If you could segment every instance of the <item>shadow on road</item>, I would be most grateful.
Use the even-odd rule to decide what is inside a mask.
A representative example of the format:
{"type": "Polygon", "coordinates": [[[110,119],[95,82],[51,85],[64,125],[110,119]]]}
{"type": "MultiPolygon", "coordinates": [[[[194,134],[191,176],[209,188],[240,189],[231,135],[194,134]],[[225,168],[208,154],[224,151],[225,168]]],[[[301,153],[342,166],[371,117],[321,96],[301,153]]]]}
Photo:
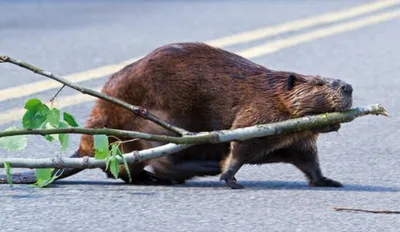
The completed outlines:
{"type": "MultiPolygon", "coordinates": [[[[297,190],[320,191],[343,191],[366,192],[400,192],[400,188],[396,187],[384,186],[368,185],[348,184],[344,183],[344,187],[340,188],[326,187],[310,187],[303,181],[248,181],[241,181],[237,183],[239,183],[249,190],[297,190]]],[[[183,185],[176,185],[183,188],[188,187],[222,187],[227,188],[223,182],[215,181],[193,181],[187,183],[183,185]]]]}
{"type": "MultiPolygon", "coordinates": [[[[296,190],[319,191],[339,191],[362,192],[400,192],[400,188],[398,187],[385,186],[373,185],[363,185],[347,183],[348,184],[344,183],[344,187],[340,188],[324,187],[309,187],[305,181],[240,181],[239,183],[243,185],[247,190],[296,190]]],[[[54,183],[53,188],[69,185],[107,186],[118,186],[119,189],[124,186],[130,186],[121,181],[89,181],[61,180],[54,183]]],[[[175,188],[205,188],[203,189],[211,188],[216,189],[214,188],[228,189],[223,182],[219,181],[199,181],[194,180],[184,183],[186,184],[166,185],[162,187],[175,188]]],[[[138,185],[141,186],[146,186],[151,187],[151,185],[138,185]]]]}

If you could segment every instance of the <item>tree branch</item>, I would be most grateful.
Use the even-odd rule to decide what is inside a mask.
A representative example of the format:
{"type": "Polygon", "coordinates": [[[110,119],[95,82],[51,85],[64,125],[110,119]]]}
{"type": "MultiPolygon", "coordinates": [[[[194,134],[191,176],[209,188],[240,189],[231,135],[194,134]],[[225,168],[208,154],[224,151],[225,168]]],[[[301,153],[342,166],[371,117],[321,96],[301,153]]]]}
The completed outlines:
{"type": "Polygon", "coordinates": [[[44,129],[31,129],[13,130],[0,132],[0,137],[31,134],[41,135],[58,134],[91,134],[89,135],[101,134],[110,135],[133,139],[135,138],[153,141],[180,144],[190,144],[213,143],[228,142],[234,140],[246,140],[258,137],[270,136],[282,133],[286,133],[309,129],[316,129],[325,127],[334,124],[348,122],[353,120],[357,117],[363,116],[368,114],[387,115],[386,111],[381,105],[378,104],[365,107],[354,108],[345,112],[337,112],[299,118],[273,123],[253,126],[232,130],[224,130],[208,132],[203,132],[191,135],[187,135],[180,137],[161,135],[157,135],[133,131],[104,128],[66,128],[44,129]]]}
{"type": "MultiPolygon", "coordinates": [[[[85,156],[86,157],[80,158],[64,158],[60,157],[52,158],[28,159],[24,158],[16,158],[0,159],[0,167],[4,167],[4,162],[10,162],[11,167],[34,168],[47,168],[51,167],[60,169],[65,168],[77,168],[81,169],[96,168],[102,168],[106,167],[106,160],[99,160],[85,156]]],[[[124,154],[124,158],[126,159],[127,163],[134,163],[141,162],[145,159],[149,159],[156,158],[170,154],[178,152],[191,146],[192,145],[188,145],[168,144],[154,148],[139,151],[135,151],[130,153],[124,154]]],[[[14,183],[32,183],[36,182],[36,178],[34,173],[28,172],[24,172],[20,173],[13,173],[14,183]]],[[[8,183],[6,175],[0,175],[0,184],[6,184],[8,183]]],[[[120,164],[124,163],[122,159],[117,156],[117,158],[120,164]]]]}
{"type": "MultiPolygon", "coordinates": [[[[72,127],[68,128],[63,128],[41,129],[28,129],[12,130],[4,131],[0,132],[0,138],[3,137],[13,136],[20,135],[39,135],[64,134],[81,134],[96,135],[100,134],[105,135],[120,137],[128,139],[141,139],[160,142],[167,142],[179,144],[186,143],[186,141],[191,141],[196,139],[205,136],[188,136],[180,137],[161,135],[157,135],[133,131],[115,129],[107,128],[83,128],[72,127]]],[[[204,140],[207,141],[207,138],[204,140]]]]}
{"type": "MultiPolygon", "coordinates": [[[[36,159],[28,158],[0,158],[0,167],[4,167],[4,162],[8,162],[12,165],[10,167],[19,168],[78,168],[85,169],[102,168],[106,167],[106,160],[100,160],[90,157],[86,156],[82,158],[65,158],[61,157],[49,158],[40,158],[36,159]]],[[[153,148],[124,154],[125,159],[129,164],[141,162],[145,160],[150,159],[161,157],[170,154],[178,152],[191,146],[190,144],[184,145],[183,144],[179,145],[170,143],[168,144],[153,148]]],[[[116,157],[122,165],[124,160],[120,157],[116,157]]]]}
{"type": "MultiPolygon", "coordinates": [[[[153,135],[137,132],[128,132],[136,136],[141,136],[145,139],[159,141],[163,138],[163,142],[172,141],[175,142],[158,147],[141,151],[137,151],[124,155],[129,164],[146,160],[171,154],[184,149],[195,144],[206,143],[218,143],[241,140],[242,141],[254,138],[276,135],[295,132],[303,130],[322,128],[334,124],[349,122],[358,117],[369,114],[378,115],[388,115],[385,109],[381,105],[377,104],[366,107],[355,108],[344,112],[337,112],[299,118],[269,124],[259,125],[231,130],[225,130],[210,132],[204,132],[197,135],[191,135],[180,137],[153,135]],[[187,143],[185,144],[173,144],[175,143],[187,143]]],[[[37,159],[15,158],[4,158],[0,159],[0,168],[4,167],[4,162],[9,162],[11,167],[30,168],[51,168],[62,168],[66,167],[71,168],[87,168],[104,167],[106,161],[86,157],[84,158],[49,158],[37,159]]],[[[110,129],[96,129],[103,130],[112,130],[110,129]]],[[[85,130],[86,129],[78,128],[77,129],[85,130]]],[[[6,134],[8,137],[12,134],[6,134]]],[[[94,129],[88,131],[96,131],[94,129]]],[[[113,131],[121,131],[112,129],[113,131]]],[[[87,131],[81,131],[86,133],[87,131]]]]}
{"type": "Polygon", "coordinates": [[[33,72],[52,79],[70,87],[84,94],[87,94],[118,105],[133,112],[136,115],[151,121],[169,130],[177,133],[181,135],[189,134],[189,132],[181,128],[172,125],[166,122],[154,115],[146,109],[142,107],[132,105],[121,100],[110,96],[84,87],[69,81],[48,71],[43,70],[30,64],[24,62],[20,60],[17,60],[7,56],[0,56],[0,63],[7,62],[21,67],[29,70],[33,72]]]}

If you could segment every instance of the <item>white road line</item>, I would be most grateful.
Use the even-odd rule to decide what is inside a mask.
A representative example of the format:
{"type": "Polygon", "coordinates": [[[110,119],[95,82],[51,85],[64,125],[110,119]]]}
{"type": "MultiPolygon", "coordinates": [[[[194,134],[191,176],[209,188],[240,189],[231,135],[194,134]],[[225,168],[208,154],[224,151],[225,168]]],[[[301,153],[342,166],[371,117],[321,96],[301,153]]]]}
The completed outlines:
{"type": "MultiPolygon", "coordinates": [[[[330,23],[362,15],[368,13],[394,6],[400,3],[400,0],[389,0],[387,1],[378,1],[358,6],[348,9],[327,13],[320,15],[284,23],[274,26],[265,27],[213,40],[205,41],[205,43],[218,47],[223,47],[256,40],[272,36],[291,31],[299,30],[327,23],[330,23]]],[[[61,84],[52,80],[45,80],[21,85],[0,90],[0,102],[15,98],[19,98],[55,88],[61,87],[61,84]]],[[[141,58],[140,56],[132,59],[127,60],[120,63],[103,66],[85,71],[64,76],[67,79],[76,83],[96,79],[113,74],[127,65],[141,58]]]]}

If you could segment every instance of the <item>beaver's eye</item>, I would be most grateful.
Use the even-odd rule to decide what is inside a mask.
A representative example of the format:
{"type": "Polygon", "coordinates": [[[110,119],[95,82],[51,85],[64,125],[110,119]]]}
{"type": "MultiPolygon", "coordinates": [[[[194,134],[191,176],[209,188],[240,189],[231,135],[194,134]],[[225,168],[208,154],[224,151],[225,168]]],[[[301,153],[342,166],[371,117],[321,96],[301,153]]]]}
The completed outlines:
{"type": "Polygon", "coordinates": [[[323,86],[325,84],[322,82],[316,82],[316,86],[323,86]]]}
{"type": "Polygon", "coordinates": [[[293,88],[295,84],[296,79],[295,75],[291,74],[290,74],[287,79],[286,88],[288,90],[294,89],[293,88]]]}

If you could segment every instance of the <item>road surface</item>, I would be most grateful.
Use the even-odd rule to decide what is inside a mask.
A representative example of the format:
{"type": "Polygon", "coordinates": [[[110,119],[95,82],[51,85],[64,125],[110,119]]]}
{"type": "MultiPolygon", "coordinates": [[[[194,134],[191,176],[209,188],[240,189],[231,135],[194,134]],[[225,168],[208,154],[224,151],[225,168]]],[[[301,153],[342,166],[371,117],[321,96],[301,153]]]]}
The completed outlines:
{"type": "MultiPolygon", "coordinates": [[[[11,189],[6,185],[0,186],[0,231],[225,231],[399,231],[400,217],[394,214],[380,214],[337,212],[332,207],[353,207],[374,210],[400,210],[400,103],[399,80],[400,62],[400,3],[383,1],[280,1],[102,1],[0,1],[0,53],[21,59],[66,77],[90,88],[100,88],[111,74],[129,61],[142,56],[165,43],[187,41],[203,41],[242,55],[268,68],[340,78],[353,85],[355,98],[354,106],[382,103],[389,111],[391,118],[367,116],[342,126],[341,132],[322,135],[318,143],[322,168],[325,175],[343,183],[345,188],[309,188],[302,174],[292,166],[285,164],[273,164],[258,166],[244,166],[236,176],[246,189],[236,191],[228,189],[217,176],[191,180],[184,185],[164,187],[124,185],[122,181],[109,179],[99,170],[87,170],[45,189],[17,186],[11,189]]],[[[0,130],[19,123],[24,102],[33,97],[47,101],[55,94],[57,85],[43,77],[9,64],[0,64],[0,130]]],[[[30,136],[28,148],[20,153],[1,152],[1,157],[53,157],[57,155],[69,156],[77,147],[79,136],[72,136],[70,148],[61,154],[59,144],[51,144],[38,137],[30,136]]],[[[93,98],[84,97],[72,90],[65,89],[59,97],[57,103],[75,116],[80,124],[84,124],[93,105],[93,98]]]]}

